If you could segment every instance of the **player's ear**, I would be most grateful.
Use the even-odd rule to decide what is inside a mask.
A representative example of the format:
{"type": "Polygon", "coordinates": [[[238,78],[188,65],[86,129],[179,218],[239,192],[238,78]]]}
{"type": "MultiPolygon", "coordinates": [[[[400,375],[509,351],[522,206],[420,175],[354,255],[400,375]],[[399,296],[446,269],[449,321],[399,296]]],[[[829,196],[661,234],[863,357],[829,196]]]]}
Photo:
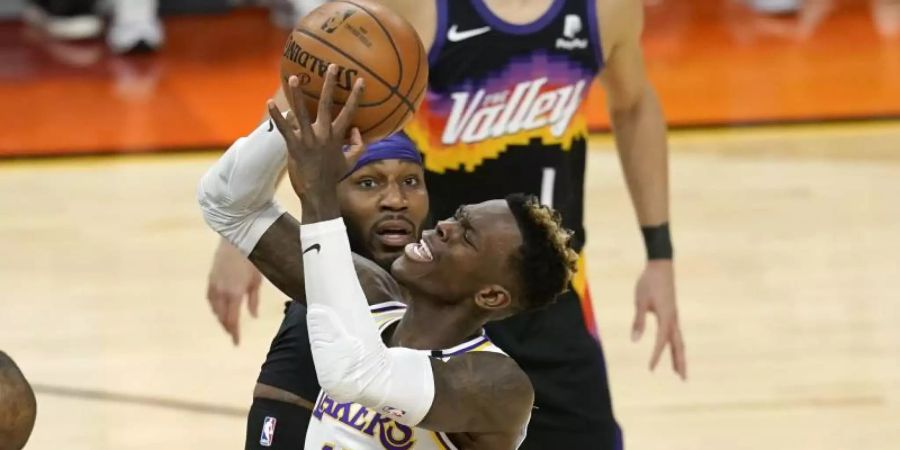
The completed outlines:
{"type": "Polygon", "coordinates": [[[502,286],[494,284],[485,287],[476,293],[475,299],[476,305],[492,312],[496,312],[509,307],[512,303],[512,298],[508,290],[502,286]]]}

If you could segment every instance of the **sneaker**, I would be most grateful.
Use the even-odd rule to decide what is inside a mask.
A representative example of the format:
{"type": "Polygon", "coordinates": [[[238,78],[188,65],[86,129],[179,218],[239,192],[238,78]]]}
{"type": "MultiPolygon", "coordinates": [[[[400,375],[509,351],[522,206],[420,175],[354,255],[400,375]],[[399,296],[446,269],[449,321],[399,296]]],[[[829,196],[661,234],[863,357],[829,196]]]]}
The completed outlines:
{"type": "Polygon", "coordinates": [[[158,18],[152,17],[147,20],[123,22],[115,21],[110,27],[107,33],[107,44],[113,53],[120,54],[141,53],[157,51],[164,44],[164,36],[163,27],[158,18]]]}
{"type": "Polygon", "coordinates": [[[32,0],[26,6],[22,16],[25,22],[42,30],[51,37],[61,40],[79,40],[96,38],[100,35],[103,27],[103,22],[100,16],[94,10],[94,0],[70,0],[66,1],[54,0],[32,0]]]}
{"type": "Polygon", "coordinates": [[[111,4],[112,10],[112,17],[111,24],[107,32],[107,43],[112,52],[119,54],[155,51],[162,46],[164,38],[163,26],[158,17],[158,0],[113,0],[111,4]]]}
{"type": "Polygon", "coordinates": [[[750,0],[751,8],[760,13],[774,15],[784,15],[797,13],[801,6],[801,0],[750,0]]]}

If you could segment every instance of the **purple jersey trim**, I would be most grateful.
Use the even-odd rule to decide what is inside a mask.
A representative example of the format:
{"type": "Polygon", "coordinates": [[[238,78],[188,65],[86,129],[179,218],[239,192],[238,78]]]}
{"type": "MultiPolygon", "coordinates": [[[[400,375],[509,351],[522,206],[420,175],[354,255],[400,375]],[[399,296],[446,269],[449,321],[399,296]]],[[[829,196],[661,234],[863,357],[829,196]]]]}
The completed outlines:
{"type": "Polygon", "coordinates": [[[599,24],[598,24],[596,7],[597,5],[597,0],[587,0],[587,9],[589,17],[588,18],[590,30],[590,41],[594,47],[594,51],[598,64],[598,73],[604,68],[605,64],[603,57],[602,37],[601,37],[599,24]]]}
{"type": "Polygon", "coordinates": [[[406,306],[401,304],[388,304],[386,305],[379,305],[371,307],[370,310],[371,313],[375,313],[389,311],[402,309],[406,309],[406,306]]]}
{"type": "Polygon", "coordinates": [[[436,19],[435,34],[434,39],[428,53],[428,57],[429,65],[432,66],[436,65],[439,56],[444,46],[447,32],[448,10],[447,0],[436,0],[436,6],[437,12],[436,19]]]}
{"type": "Polygon", "coordinates": [[[501,31],[512,34],[529,34],[537,32],[553,21],[563,7],[566,0],[555,0],[548,10],[539,19],[527,24],[512,24],[505,21],[498,17],[484,4],[483,0],[470,0],[472,4],[481,17],[491,26],[501,31]]]}
{"type": "Polygon", "coordinates": [[[462,348],[453,351],[448,353],[443,351],[441,357],[448,357],[455,356],[460,354],[465,353],[489,341],[487,337],[482,336],[482,337],[477,339],[472,343],[462,348]]]}

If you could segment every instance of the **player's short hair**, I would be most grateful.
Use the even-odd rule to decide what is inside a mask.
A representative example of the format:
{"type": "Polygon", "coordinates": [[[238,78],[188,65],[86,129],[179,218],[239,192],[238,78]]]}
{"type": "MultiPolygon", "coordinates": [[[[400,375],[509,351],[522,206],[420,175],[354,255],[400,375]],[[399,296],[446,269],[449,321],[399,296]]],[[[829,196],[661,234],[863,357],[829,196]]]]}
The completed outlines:
{"type": "Polygon", "coordinates": [[[512,267],[516,268],[523,287],[519,304],[522,310],[530,310],[544,307],[555,301],[558,295],[566,291],[577,268],[578,255],[571,247],[572,231],[563,227],[559,212],[541,203],[534,195],[513,194],[506,197],[506,201],[516,220],[522,236],[523,243],[511,258],[512,267]]]}

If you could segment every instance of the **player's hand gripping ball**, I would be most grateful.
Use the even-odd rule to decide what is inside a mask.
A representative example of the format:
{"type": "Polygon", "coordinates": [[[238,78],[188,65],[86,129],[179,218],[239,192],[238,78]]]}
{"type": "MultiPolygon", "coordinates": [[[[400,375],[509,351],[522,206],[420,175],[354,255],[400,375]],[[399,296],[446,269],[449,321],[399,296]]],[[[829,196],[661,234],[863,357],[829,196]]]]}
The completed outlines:
{"type": "Polygon", "coordinates": [[[306,106],[311,118],[315,117],[319,97],[329,63],[337,64],[339,71],[335,92],[333,117],[337,116],[341,106],[348,96],[356,79],[360,77],[365,78],[365,89],[351,126],[359,128],[364,141],[369,142],[381,139],[401,129],[412,117],[424,97],[428,79],[428,62],[424,47],[415,30],[406,20],[384,6],[368,0],[341,0],[326,3],[311,12],[300,20],[287,40],[281,60],[281,80],[284,91],[288,93],[287,80],[292,75],[297,75],[304,93],[306,106]]]}

